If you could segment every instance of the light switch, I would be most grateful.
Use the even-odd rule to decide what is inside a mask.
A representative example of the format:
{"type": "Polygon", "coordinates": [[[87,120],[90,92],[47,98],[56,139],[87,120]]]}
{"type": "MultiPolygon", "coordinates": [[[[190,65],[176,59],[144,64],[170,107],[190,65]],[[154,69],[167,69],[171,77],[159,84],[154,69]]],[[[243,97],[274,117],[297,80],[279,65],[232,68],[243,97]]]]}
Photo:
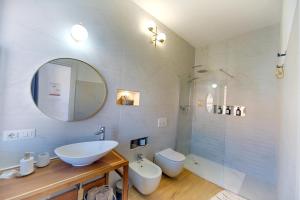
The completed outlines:
{"type": "Polygon", "coordinates": [[[167,118],[159,118],[158,121],[158,128],[168,127],[167,126],[167,118]]]}
{"type": "Polygon", "coordinates": [[[20,140],[24,139],[28,139],[33,138],[36,136],[36,129],[22,129],[24,130],[20,130],[19,134],[19,138],[20,140]]]}

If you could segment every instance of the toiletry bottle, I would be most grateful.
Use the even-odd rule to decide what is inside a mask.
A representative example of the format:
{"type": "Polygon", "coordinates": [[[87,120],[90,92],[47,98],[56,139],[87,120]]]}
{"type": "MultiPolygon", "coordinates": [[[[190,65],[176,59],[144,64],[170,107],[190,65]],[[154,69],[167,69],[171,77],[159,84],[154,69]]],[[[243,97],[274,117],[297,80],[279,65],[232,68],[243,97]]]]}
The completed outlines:
{"type": "Polygon", "coordinates": [[[223,108],[222,110],[222,106],[219,106],[218,109],[218,114],[222,114],[223,108]]]}
{"type": "Polygon", "coordinates": [[[146,144],[146,138],[141,138],[143,139],[139,139],[139,146],[145,146],[146,144]]]}
{"type": "Polygon", "coordinates": [[[216,104],[215,106],[214,104],[213,109],[214,107],[213,112],[214,114],[218,114],[217,113],[218,108],[216,104]]]}
{"type": "Polygon", "coordinates": [[[236,116],[241,116],[241,112],[240,107],[237,107],[236,112],[236,116]]]}
{"type": "Polygon", "coordinates": [[[227,106],[226,111],[226,115],[230,115],[231,113],[231,111],[230,106],[227,106]]]}
{"type": "Polygon", "coordinates": [[[33,173],[34,169],[34,158],[30,152],[26,152],[24,155],[24,159],[23,157],[20,161],[20,174],[21,176],[25,176],[30,174],[33,173]]]}

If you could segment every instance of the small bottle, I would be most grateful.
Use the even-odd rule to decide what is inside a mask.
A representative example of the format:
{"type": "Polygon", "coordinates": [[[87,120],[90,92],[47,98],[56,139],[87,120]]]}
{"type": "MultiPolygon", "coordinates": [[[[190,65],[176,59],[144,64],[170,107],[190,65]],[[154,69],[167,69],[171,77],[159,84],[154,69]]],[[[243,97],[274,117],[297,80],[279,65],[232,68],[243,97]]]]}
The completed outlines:
{"type": "Polygon", "coordinates": [[[218,109],[218,114],[222,114],[223,108],[222,110],[222,106],[219,106],[218,109]]]}
{"type": "Polygon", "coordinates": [[[216,105],[214,105],[214,108],[213,113],[216,114],[218,113],[218,106],[216,105]]]}
{"type": "Polygon", "coordinates": [[[226,115],[231,115],[231,111],[230,106],[227,106],[226,111],[226,115]]]}
{"type": "Polygon", "coordinates": [[[240,107],[237,107],[236,112],[236,116],[241,116],[241,112],[240,107]]]}

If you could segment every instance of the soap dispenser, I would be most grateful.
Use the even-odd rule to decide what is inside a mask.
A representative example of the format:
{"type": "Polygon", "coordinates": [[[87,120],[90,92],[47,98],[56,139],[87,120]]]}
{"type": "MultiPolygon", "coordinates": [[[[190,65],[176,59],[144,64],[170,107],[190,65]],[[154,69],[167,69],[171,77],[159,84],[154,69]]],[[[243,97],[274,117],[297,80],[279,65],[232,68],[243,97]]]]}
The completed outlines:
{"type": "Polygon", "coordinates": [[[223,107],[222,106],[218,106],[218,114],[222,114],[223,112],[223,107]]]}
{"type": "Polygon", "coordinates": [[[237,107],[236,112],[236,116],[241,116],[241,111],[240,107],[237,107]]]}
{"type": "Polygon", "coordinates": [[[226,111],[226,115],[231,115],[231,110],[230,106],[227,106],[226,111]]]}
{"type": "Polygon", "coordinates": [[[24,159],[23,157],[20,161],[20,174],[21,176],[25,176],[30,174],[34,172],[34,160],[33,153],[29,152],[26,152],[24,155],[24,159]]]}

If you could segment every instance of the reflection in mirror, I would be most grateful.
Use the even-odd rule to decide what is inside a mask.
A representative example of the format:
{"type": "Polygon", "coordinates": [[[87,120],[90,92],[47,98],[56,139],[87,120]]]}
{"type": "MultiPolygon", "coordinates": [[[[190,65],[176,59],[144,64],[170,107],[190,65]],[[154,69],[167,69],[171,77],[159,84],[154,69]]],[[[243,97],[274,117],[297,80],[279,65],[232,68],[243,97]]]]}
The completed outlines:
{"type": "Polygon", "coordinates": [[[206,101],[206,108],[209,113],[211,113],[213,111],[214,107],[213,102],[214,100],[212,94],[209,93],[207,96],[206,101]]]}
{"type": "Polygon", "coordinates": [[[41,66],[35,74],[32,80],[31,89],[33,99],[36,105],[43,113],[52,118],[64,121],[77,121],[89,118],[98,112],[101,108],[106,100],[107,90],[105,82],[101,75],[91,65],[79,60],[67,58],[60,58],[48,62],[41,66]]]}

